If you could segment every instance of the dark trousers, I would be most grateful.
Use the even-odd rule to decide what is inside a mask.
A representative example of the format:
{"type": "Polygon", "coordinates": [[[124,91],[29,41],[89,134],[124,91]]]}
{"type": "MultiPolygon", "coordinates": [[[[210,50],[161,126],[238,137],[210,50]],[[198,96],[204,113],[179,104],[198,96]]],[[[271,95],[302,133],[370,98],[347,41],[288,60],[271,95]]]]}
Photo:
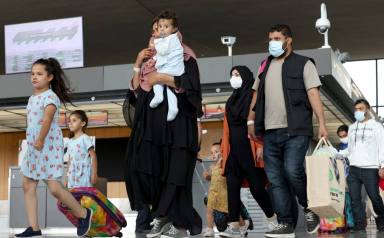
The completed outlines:
{"type": "Polygon", "coordinates": [[[233,173],[228,173],[227,175],[228,203],[228,211],[229,209],[228,220],[230,222],[235,222],[239,221],[241,207],[240,192],[242,185],[244,177],[248,181],[251,194],[257,202],[267,217],[272,217],[274,213],[271,201],[268,193],[265,188],[266,176],[263,168],[250,167],[250,168],[243,171],[244,172],[243,176],[238,176],[233,173]]]}
{"type": "MultiPolygon", "coordinates": [[[[291,213],[293,216],[293,220],[292,224],[295,229],[298,221],[299,209],[296,197],[294,194],[292,187],[291,190],[291,195],[292,195],[291,199],[292,203],[291,208],[291,213]]],[[[270,184],[267,188],[267,190],[270,196],[272,201],[274,201],[271,185],[270,184]]],[[[276,209],[274,203],[273,204],[274,212],[276,209]]],[[[278,222],[280,223],[284,221],[279,220],[279,218],[278,217],[278,222]]]]}
{"type": "Polygon", "coordinates": [[[143,205],[143,208],[139,210],[138,209],[138,214],[136,220],[136,230],[149,230],[151,229],[150,224],[152,221],[153,220],[150,209],[148,205],[143,205]]]}
{"type": "Polygon", "coordinates": [[[270,182],[273,195],[275,211],[278,217],[279,222],[286,223],[293,225],[295,224],[297,214],[294,213],[294,197],[297,196],[300,205],[305,208],[307,207],[307,191],[306,193],[307,180],[304,165],[305,156],[310,142],[310,137],[306,136],[290,136],[286,128],[282,129],[270,130],[266,131],[264,138],[264,153],[265,171],[270,182]]]}
{"type": "Polygon", "coordinates": [[[352,203],[352,208],[355,226],[356,229],[364,229],[366,225],[366,220],[365,207],[362,202],[362,185],[364,185],[366,191],[372,203],[375,212],[378,216],[376,223],[378,227],[384,227],[384,204],[379,192],[379,180],[378,169],[368,169],[351,166],[347,180],[348,185],[352,203]]]}

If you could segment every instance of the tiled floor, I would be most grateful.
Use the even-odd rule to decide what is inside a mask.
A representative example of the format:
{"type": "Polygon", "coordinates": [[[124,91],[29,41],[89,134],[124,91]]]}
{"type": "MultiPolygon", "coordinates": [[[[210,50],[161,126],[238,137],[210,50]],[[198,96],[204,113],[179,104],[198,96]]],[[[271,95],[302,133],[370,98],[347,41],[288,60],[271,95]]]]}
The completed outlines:
{"type": "MultiPolygon", "coordinates": [[[[328,237],[333,238],[373,238],[380,237],[384,238],[384,233],[380,234],[376,233],[374,227],[370,227],[367,233],[363,234],[355,234],[333,235],[309,235],[305,233],[300,231],[296,233],[296,237],[301,238],[314,237],[324,238],[328,237]]],[[[47,229],[43,231],[44,235],[43,237],[50,238],[62,238],[64,237],[69,238],[76,237],[76,229],[47,229]]],[[[134,234],[135,215],[134,214],[126,216],[128,226],[122,230],[124,237],[131,238],[145,238],[145,235],[141,234],[134,234]]],[[[10,229],[7,227],[0,227],[0,238],[4,238],[13,237],[14,232],[20,232],[20,229],[10,229]]],[[[250,238],[261,238],[265,236],[261,233],[251,233],[247,236],[250,238]]],[[[0,224],[6,224],[5,220],[4,222],[5,217],[0,217],[0,224]]],[[[200,238],[204,236],[195,236],[193,237],[200,238]]],[[[217,234],[216,237],[220,237],[217,234]]]]}
{"type": "MultiPolygon", "coordinates": [[[[369,238],[384,237],[382,234],[381,236],[374,234],[363,234],[355,235],[357,234],[339,235],[327,235],[325,236],[321,235],[315,236],[317,235],[308,235],[304,233],[300,232],[296,234],[296,238],[300,238],[313,237],[313,238],[317,237],[326,238],[324,237],[335,238],[369,238]]],[[[51,238],[61,238],[65,237],[68,238],[77,237],[77,236],[69,234],[54,234],[50,235],[45,235],[42,237],[51,238]]],[[[124,233],[124,238],[126,237],[131,238],[145,238],[145,235],[140,234],[128,233],[124,233]]],[[[248,238],[263,238],[264,236],[263,234],[257,233],[253,233],[248,235],[248,238]]],[[[2,238],[15,237],[11,234],[7,233],[0,233],[0,238],[2,238]]],[[[195,236],[193,237],[199,238],[203,237],[201,236],[195,236]]],[[[220,237],[217,234],[216,237],[220,237]]]]}

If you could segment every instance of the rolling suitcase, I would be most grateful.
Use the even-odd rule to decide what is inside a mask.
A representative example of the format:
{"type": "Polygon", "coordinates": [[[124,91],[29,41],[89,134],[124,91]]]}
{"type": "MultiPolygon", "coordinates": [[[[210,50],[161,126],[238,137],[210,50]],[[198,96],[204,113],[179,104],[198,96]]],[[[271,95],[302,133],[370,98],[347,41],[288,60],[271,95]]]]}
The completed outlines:
{"type": "MultiPolygon", "coordinates": [[[[69,190],[74,197],[79,201],[82,207],[89,208],[93,210],[92,224],[90,230],[87,235],[89,237],[112,237],[110,236],[122,237],[121,229],[127,225],[127,223],[122,213],[99,191],[95,188],[91,187],[81,187],[75,188],[69,190]]],[[[73,225],[77,227],[78,219],[70,211],[70,209],[63,204],[58,201],[58,207],[60,211],[64,214],[73,225]]]]}

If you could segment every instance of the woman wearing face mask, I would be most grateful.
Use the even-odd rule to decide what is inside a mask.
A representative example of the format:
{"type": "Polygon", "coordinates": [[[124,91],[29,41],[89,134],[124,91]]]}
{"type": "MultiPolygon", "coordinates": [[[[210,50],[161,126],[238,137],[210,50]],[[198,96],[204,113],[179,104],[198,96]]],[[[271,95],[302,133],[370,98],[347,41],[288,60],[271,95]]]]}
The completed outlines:
{"type": "Polygon", "coordinates": [[[353,230],[364,232],[366,227],[366,218],[364,208],[361,197],[361,189],[363,184],[364,186],[370,199],[371,199],[374,211],[377,215],[376,222],[377,229],[381,232],[384,232],[384,205],[379,193],[379,176],[384,178],[384,130],[383,126],[370,116],[370,104],[364,99],[360,99],[355,102],[355,116],[356,122],[350,126],[349,130],[348,151],[348,156],[350,163],[350,169],[347,179],[350,195],[351,195],[354,221],[355,225],[353,230]]]}
{"type": "Polygon", "coordinates": [[[253,196],[271,223],[276,225],[276,220],[270,199],[265,187],[267,180],[263,167],[261,144],[250,140],[248,136],[248,132],[247,119],[253,92],[252,87],[255,80],[251,71],[245,66],[235,66],[231,71],[231,77],[230,82],[234,90],[226,104],[222,145],[223,157],[223,164],[222,162],[223,173],[227,179],[229,223],[227,229],[219,235],[226,237],[240,237],[239,217],[240,215],[240,190],[246,179],[253,196]]]}

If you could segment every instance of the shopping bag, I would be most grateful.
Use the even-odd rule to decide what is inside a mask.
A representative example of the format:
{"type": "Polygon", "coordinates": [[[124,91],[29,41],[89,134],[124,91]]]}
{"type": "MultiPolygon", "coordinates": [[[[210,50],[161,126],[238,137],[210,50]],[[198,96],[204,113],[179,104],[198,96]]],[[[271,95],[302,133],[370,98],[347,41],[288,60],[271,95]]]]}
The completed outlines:
{"type": "Polygon", "coordinates": [[[307,183],[308,208],[317,214],[321,217],[335,217],[342,216],[344,212],[345,198],[345,189],[346,185],[344,165],[342,161],[336,159],[335,150],[328,141],[322,138],[316,147],[312,155],[306,157],[307,183]]]}

